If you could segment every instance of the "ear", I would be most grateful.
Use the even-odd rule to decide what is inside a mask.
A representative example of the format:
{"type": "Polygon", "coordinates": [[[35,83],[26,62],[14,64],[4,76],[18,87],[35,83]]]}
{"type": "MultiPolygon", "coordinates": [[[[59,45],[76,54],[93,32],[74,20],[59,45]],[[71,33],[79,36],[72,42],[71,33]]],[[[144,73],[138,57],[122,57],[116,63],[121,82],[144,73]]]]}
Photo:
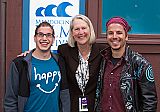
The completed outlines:
{"type": "Polygon", "coordinates": [[[55,41],[55,35],[53,38],[52,45],[55,41]]]}
{"type": "Polygon", "coordinates": [[[36,42],[36,36],[32,37],[34,38],[34,42],[36,42]]]}
{"type": "Polygon", "coordinates": [[[128,41],[128,35],[127,33],[126,38],[125,40],[128,41]]]}

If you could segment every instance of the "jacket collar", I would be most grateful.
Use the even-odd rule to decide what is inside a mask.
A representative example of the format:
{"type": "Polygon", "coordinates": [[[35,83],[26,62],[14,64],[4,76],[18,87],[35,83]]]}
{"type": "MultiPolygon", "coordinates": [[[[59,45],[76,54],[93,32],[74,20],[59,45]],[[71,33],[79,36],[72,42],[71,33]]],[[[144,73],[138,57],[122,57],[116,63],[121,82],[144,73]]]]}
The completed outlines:
{"type": "MultiPolygon", "coordinates": [[[[100,51],[101,55],[105,58],[108,59],[111,55],[112,51],[111,53],[111,47],[108,47],[100,51]]],[[[129,46],[126,46],[124,55],[123,56],[126,62],[129,62],[129,58],[131,53],[131,50],[129,46]]]]}
{"type": "Polygon", "coordinates": [[[70,49],[70,56],[77,61],[78,61],[78,47],[76,46],[74,47],[69,47],[70,49]]]}
{"type": "Polygon", "coordinates": [[[32,57],[32,53],[36,50],[34,49],[32,50],[31,51],[28,55],[27,53],[27,55],[24,59],[25,61],[30,62],[32,57]]]}
{"type": "MultiPolygon", "coordinates": [[[[92,61],[93,59],[97,57],[98,54],[99,56],[100,52],[99,48],[96,43],[94,43],[93,45],[92,43],[91,53],[88,61],[92,61]]],[[[79,61],[78,55],[79,57],[78,48],[76,45],[75,47],[71,47],[70,53],[72,54],[70,54],[72,57],[73,58],[77,61],[79,61]]]]}
{"type": "Polygon", "coordinates": [[[131,62],[128,60],[133,58],[131,57],[133,52],[130,48],[131,47],[127,46],[125,51],[124,58],[125,56],[125,60],[128,64],[129,63],[131,62]]]}
{"type": "MultiPolygon", "coordinates": [[[[28,62],[30,62],[32,57],[32,53],[36,50],[34,49],[32,49],[30,53],[26,55],[28,56],[24,57],[24,60],[28,62]]],[[[58,60],[57,56],[55,56],[55,54],[51,52],[51,56],[56,59],[57,62],[58,60]]]]}
{"type": "Polygon", "coordinates": [[[98,44],[94,43],[92,46],[91,51],[90,58],[89,56],[89,61],[91,61],[95,59],[99,54],[100,56],[100,47],[99,49],[98,44]]]}

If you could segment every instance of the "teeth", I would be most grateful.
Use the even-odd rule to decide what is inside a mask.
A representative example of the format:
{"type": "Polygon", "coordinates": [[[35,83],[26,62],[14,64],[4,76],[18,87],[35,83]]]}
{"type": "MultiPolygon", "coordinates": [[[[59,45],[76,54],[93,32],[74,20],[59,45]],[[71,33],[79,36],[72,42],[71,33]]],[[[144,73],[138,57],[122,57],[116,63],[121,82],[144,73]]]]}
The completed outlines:
{"type": "Polygon", "coordinates": [[[113,43],[120,43],[117,41],[113,41],[113,43]]]}
{"type": "Polygon", "coordinates": [[[47,45],[49,43],[43,42],[40,43],[43,45],[47,45]]]}
{"type": "Polygon", "coordinates": [[[42,43],[49,43],[47,42],[39,42],[42,43]]]}
{"type": "Polygon", "coordinates": [[[83,38],[83,36],[82,36],[78,38],[83,38]]]}
{"type": "Polygon", "coordinates": [[[46,45],[48,44],[46,43],[41,43],[46,45]]]}

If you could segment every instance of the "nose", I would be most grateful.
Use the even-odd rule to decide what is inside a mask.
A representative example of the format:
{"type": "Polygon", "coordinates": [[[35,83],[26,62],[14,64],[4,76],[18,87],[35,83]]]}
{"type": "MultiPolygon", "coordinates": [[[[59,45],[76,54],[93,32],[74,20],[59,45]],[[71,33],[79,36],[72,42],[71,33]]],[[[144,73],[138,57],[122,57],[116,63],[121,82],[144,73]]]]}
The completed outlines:
{"type": "Polygon", "coordinates": [[[117,33],[115,31],[113,34],[113,38],[117,38],[117,33]]]}
{"type": "Polygon", "coordinates": [[[79,34],[82,34],[84,32],[82,28],[79,29],[79,34]]]}
{"type": "Polygon", "coordinates": [[[45,34],[42,38],[43,40],[47,40],[47,36],[45,34]]]}

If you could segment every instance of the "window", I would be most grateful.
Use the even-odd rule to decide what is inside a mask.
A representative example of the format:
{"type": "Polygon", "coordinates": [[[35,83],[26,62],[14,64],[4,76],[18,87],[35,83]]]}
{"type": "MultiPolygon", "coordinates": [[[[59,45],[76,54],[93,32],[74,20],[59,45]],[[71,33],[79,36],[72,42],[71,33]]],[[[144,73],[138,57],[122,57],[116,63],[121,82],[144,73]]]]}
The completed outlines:
{"type": "Polygon", "coordinates": [[[153,1],[147,0],[102,0],[102,32],[100,33],[105,33],[106,29],[105,28],[106,21],[110,18],[114,16],[121,16],[125,18],[129,23],[131,25],[132,29],[130,32],[132,34],[160,34],[160,8],[159,3],[160,5],[160,0],[151,0],[153,1]]]}

